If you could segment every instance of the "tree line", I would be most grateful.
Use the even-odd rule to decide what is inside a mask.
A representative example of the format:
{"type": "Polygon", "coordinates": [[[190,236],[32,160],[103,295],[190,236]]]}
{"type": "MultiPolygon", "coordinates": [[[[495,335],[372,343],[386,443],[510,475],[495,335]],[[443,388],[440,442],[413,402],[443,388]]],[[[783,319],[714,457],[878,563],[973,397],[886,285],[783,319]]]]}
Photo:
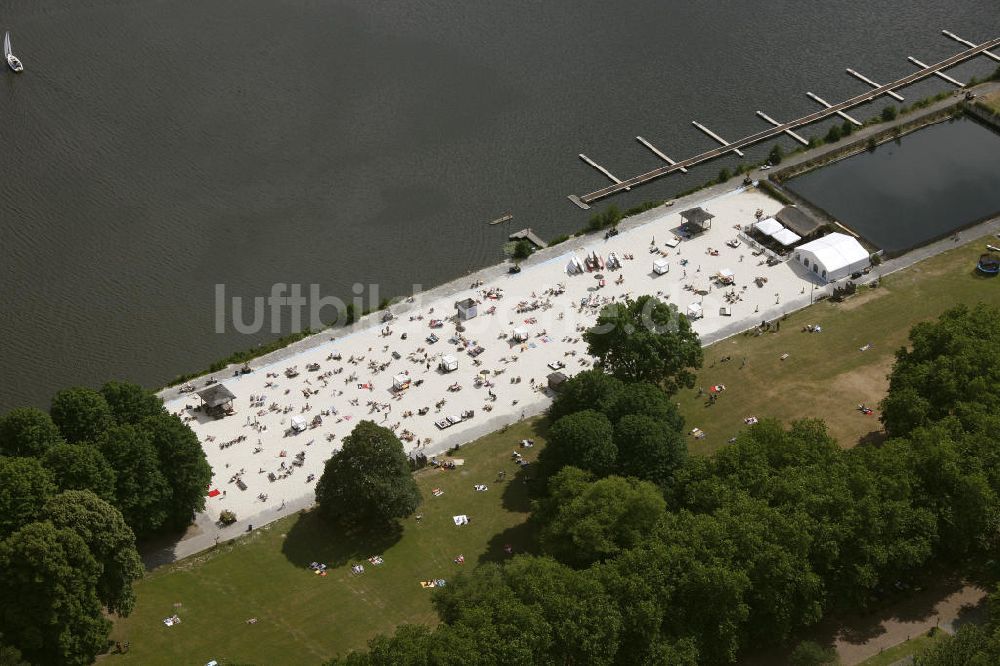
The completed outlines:
{"type": "Polygon", "coordinates": [[[135,539],[186,528],[196,512],[202,510],[212,473],[196,435],[177,416],[167,413],[159,397],[135,384],[108,382],[99,390],[72,387],[54,395],[49,413],[35,408],[17,408],[0,417],[0,644],[0,654],[18,654],[31,663],[88,664],[105,649],[111,625],[104,613],[128,616],[136,600],[131,584],[144,574],[135,539]]]}
{"type": "Polygon", "coordinates": [[[731,664],[745,649],[784,644],[831,611],[864,609],[885,599],[899,585],[916,580],[929,565],[958,563],[995,549],[1000,511],[1000,446],[1000,311],[993,307],[957,308],[912,329],[909,348],[898,351],[881,415],[889,437],[884,443],[841,450],[818,419],[787,424],[765,419],[741,432],[734,443],[711,458],[686,456],[683,423],[671,399],[678,386],[688,386],[702,357],[688,349],[694,335],[672,308],[653,299],[616,306],[600,317],[621,327],[595,327],[586,337],[599,368],[573,377],[549,409],[549,439],[537,465],[541,480],[531,519],[538,535],[535,553],[476,568],[435,593],[433,603],[441,622],[435,629],[407,624],[370,642],[369,649],[332,660],[329,664],[534,663],[593,664],[731,664]],[[640,330],[632,326],[640,309],[675,324],[640,330]]]}

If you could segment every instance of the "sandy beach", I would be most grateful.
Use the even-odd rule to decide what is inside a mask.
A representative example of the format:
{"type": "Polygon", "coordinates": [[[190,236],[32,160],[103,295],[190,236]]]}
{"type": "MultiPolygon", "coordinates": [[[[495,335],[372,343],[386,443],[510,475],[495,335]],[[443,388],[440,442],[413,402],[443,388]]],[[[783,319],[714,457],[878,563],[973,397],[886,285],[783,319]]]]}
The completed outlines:
{"type": "MultiPolygon", "coordinates": [[[[217,419],[193,408],[201,402],[196,395],[171,389],[162,392],[167,409],[185,418],[203,443],[214,474],[206,512],[198,517],[198,526],[225,539],[314,503],[313,489],[325,463],[359,420],[368,419],[394,430],[409,451],[422,451],[429,457],[543,410],[551,399],[546,377],[556,369],[570,376],[593,365],[580,334],[594,322],[603,304],[655,293],[686,314],[698,303],[703,314],[693,325],[706,344],[808,304],[813,294],[811,276],[793,262],[770,266],[745,243],[730,247],[742,227],[754,222],[757,209],[772,216],[782,205],[753,189],[740,189],[700,203],[714,217],[709,231],[682,240],[680,205],[655,209],[627,221],[618,235],[577,237],[533,256],[518,274],[507,275],[494,268],[469,277],[462,288],[428,292],[391,308],[393,320],[382,322],[383,313],[376,313],[349,332],[331,328],[297,351],[280,352],[251,363],[252,372],[238,377],[215,376],[235,395],[234,414],[217,419]],[[595,252],[606,262],[613,252],[622,266],[570,274],[567,270],[574,256],[581,261],[595,252]],[[475,300],[478,315],[456,326],[456,301],[475,300]],[[224,508],[235,512],[240,522],[221,531],[213,525],[224,508]],[[446,373],[439,365],[446,355],[456,359],[458,368],[446,373]],[[733,284],[725,287],[714,279],[721,272],[731,272],[733,284]],[[663,275],[653,271],[655,260],[667,260],[670,269],[663,275]],[[754,279],[767,278],[761,287],[754,279]],[[305,429],[296,433],[293,422],[305,429]]],[[[199,391],[206,386],[204,377],[193,383],[199,391]]]]}

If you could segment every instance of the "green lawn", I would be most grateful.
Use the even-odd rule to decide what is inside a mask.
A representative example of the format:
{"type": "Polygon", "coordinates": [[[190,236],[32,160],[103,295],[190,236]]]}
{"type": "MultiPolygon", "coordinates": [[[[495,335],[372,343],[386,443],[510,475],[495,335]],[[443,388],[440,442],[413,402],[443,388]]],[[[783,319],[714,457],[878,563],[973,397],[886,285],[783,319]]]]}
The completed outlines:
{"type": "Polygon", "coordinates": [[[982,102],[989,107],[996,113],[1000,113],[1000,91],[983,97],[982,102]]]}
{"type": "Polygon", "coordinates": [[[934,318],[955,304],[983,301],[1000,306],[1000,279],[980,277],[973,268],[988,239],[983,238],[949,251],[885,278],[877,289],[865,289],[843,303],[823,302],[791,315],[781,323],[780,331],[757,336],[739,335],[709,347],[696,386],[705,388],[719,384],[727,386],[715,405],[708,405],[705,396],[697,396],[697,389],[682,391],[677,397],[689,430],[697,426],[707,434],[702,441],[689,438],[693,452],[710,453],[719,449],[744,426],[744,417],[775,417],[786,421],[808,417],[824,418],[833,436],[844,446],[852,446],[865,437],[877,438],[880,427],[877,413],[867,417],[855,408],[862,402],[874,406],[884,395],[895,351],[906,343],[909,329],[918,321],[934,318]],[[801,332],[806,324],[821,324],[821,333],[801,332]],[[872,346],[867,352],[858,349],[870,342],[872,346]],[[748,365],[740,368],[745,356],[748,365]],[[719,361],[729,355],[731,361],[719,361]]]}
{"type": "Polygon", "coordinates": [[[943,631],[938,630],[931,633],[925,633],[897,645],[864,661],[860,666],[891,666],[902,659],[916,654],[944,640],[947,634],[943,631]]]}
{"type": "Polygon", "coordinates": [[[403,522],[401,533],[361,537],[342,534],[327,528],[311,513],[285,518],[217,549],[154,571],[137,585],[138,604],[131,617],[117,622],[111,640],[130,642],[130,653],[107,658],[141,664],[203,664],[214,658],[221,663],[316,664],[339,653],[363,647],[372,636],[404,622],[434,624],[438,621],[430,603],[432,590],[422,589],[418,581],[436,578],[451,579],[461,570],[471,568],[481,561],[505,558],[504,545],[510,543],[518,553],[531,541],[524,524],[529,511],[528,489],[510,455],[522,438],[534,438],[539,446],[521,451],[532,461],[543,442],[534,431],[538,419],[520,423],[464,447],[456,456],[465,458],[466,464],[452,471],[428,469],[416,475],[424,498],[421,521],[411,518],[403,522]],[[326,577],[315,576],[307,566],[313,561],[323,562],[332,568],[326,577]],[[468,526],[455,527],[451,516],[465,513],[472,519],[468,526]],[[183,623],[167,628],[161,621],[177,612],[183,623]],[[373,554],[382,554],[385,563],[377,568],[364,561],[373,554]],[[367,570],[360,576],[351,575],[350,566],[362,562],[367,570]],[[498,484],[495,480],[500,469],[507,471],[507,481],[498,484]],[[477,494],[472,485],[486,483],[489,491],[477,494]],[[432,497],[431,488],[444,489],[444,496],[432,497]],[[460,554],[467,559],[463,566],[452,562],[460,554]],[[249,626],[245,620],[256,617],[257,623],[249,626]]]}

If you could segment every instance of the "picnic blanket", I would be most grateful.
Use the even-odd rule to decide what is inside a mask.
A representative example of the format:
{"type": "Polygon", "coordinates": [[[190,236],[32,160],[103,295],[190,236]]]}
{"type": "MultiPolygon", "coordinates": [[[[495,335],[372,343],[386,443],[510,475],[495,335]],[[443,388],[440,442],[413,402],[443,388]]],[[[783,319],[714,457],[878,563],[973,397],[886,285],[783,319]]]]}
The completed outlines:
{"type": "Polygon", "coordinates": [[[212,489],[208,494],[209,497],[216,497],[220,495],[221,493],[222,492],[217,489],[212,489]]]}

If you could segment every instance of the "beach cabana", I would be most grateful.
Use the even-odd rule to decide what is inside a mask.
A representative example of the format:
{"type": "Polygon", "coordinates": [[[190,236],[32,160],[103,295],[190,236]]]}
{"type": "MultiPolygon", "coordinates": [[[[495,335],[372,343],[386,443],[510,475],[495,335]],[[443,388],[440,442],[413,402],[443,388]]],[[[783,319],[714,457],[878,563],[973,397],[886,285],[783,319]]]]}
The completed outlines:
{"type": "Polygon", "coordinates": [[[409,388],[411,384],[411,380],[409,376],[401,373],[394,376],[393,379],[393,389],[396,391],[403,391],[409,388]]]}
{"type": "Polygon", "coordinates": [[[680,212],[680,214],[684,220],[682,227],[687,233],[696,234],[706,231],[711,228],[711,220],[715,217],[701,207],[697,207],[680,212]]]}
{"type": "Polygon", "coordinates": [[[513,329],[511,337],[516,342],[524,342],[528,340],[528,334],[527,330],[522,327],[517,327],[513,329]]]}
{"type": "Polygon", "coordinates": [[[303,432],[308,428],[308,424],[304,416],[293,416],[291,419],[291,429],[296,432],[303,432]]]}
{"type": "Polygon", "coordinates": [[[222,384],[215,384],[197,393],[202,402],[202,406],[208,414],[219,417],[233,413],[234,409],[232,404],[235,399],[235,395],[222,384]]]}
{"type": "Polygon", "coordinates": [[[687,309],[687,314],[688,318],[692,320],[699,319],[703,317],[703,309],[701,303],[690,303],[687,309]]]}
{"type": "Polygon", "coordinates": [[[861,271],[870,265],[870,255],[857,239],[847,234],[835,232],[804,244],[795,249],[795,259],[805,267],[826,281],[834,281],[850,276],[853,272],[861,271]]]}
{"type": "Polygon", "coordinates": [[[653,261],[653,270],[657,275],[661,275],[666,274],[669,270],[669,263],[667,259],[661,259],[663,258],[653,261]]]}
{"type": "Polygon", "coordinates": [[[440,371],[447,373],[458,369],[458,362],[455,356],[450,354],[442,356],[439,365],[440,371]]]}
{"type": "Polygon", "coordinates": [[[455,306],[458,312],[458,316],[460,320],[468,320],[477,316],[477,305],[476,301],[470,298],[467,298],[456,302],[455,306]]]}
{"type": "Polygon", "coordinates": [[[767,236],[771,236],[785,228],[779,221],[772,217],[768,217],[758,222],[754,226],[754,228],[761,233],[767,236]]]}
{"type": "Polygon", "coordinates": [[[783,228],[771,236],[776,241],[787,248],[802,240],[801,237],[797,234],[786,228],[783,228]]]}

